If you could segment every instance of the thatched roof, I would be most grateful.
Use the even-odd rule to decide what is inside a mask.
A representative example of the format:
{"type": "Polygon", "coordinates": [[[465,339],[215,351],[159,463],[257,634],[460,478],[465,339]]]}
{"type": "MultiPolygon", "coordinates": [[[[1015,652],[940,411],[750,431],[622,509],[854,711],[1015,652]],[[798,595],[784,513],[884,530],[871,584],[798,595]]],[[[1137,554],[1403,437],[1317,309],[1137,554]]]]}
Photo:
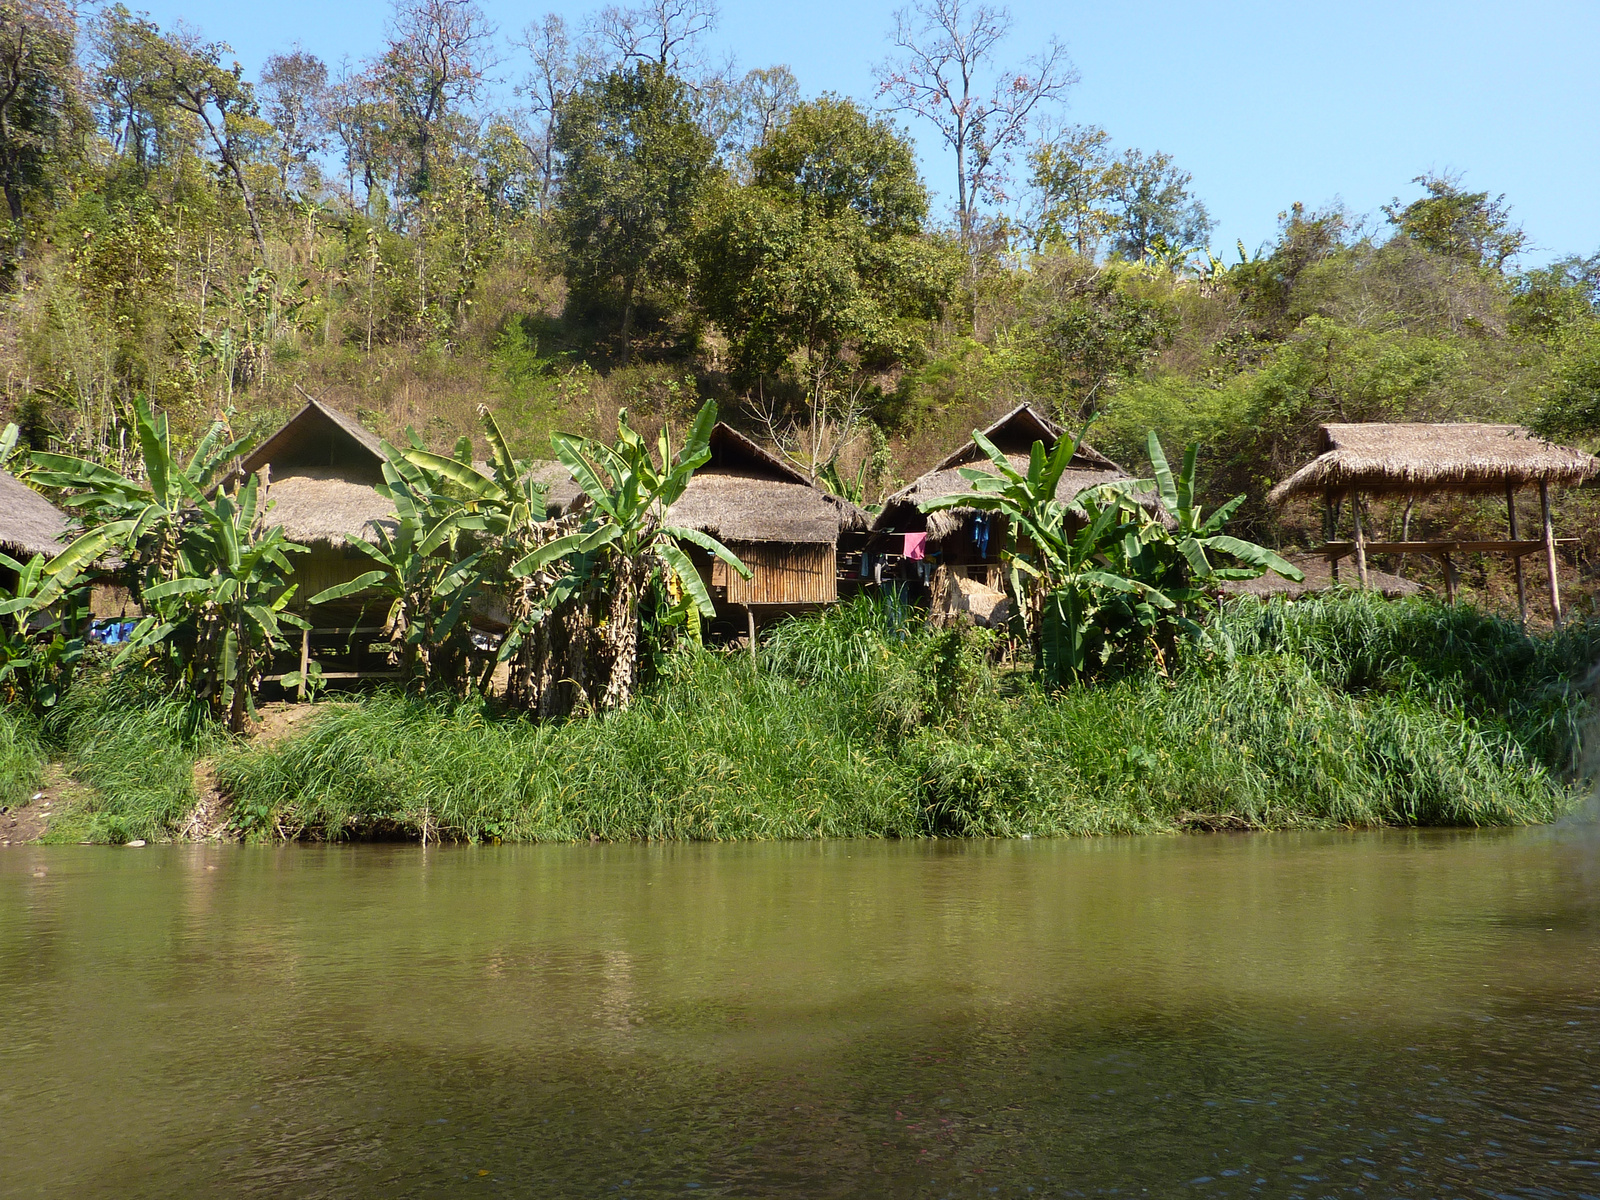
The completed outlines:
{"type": "Polygon", "coordinates": [[[1353,491],[1418,495],[1442,491],[1467,492],[1496,492],[1538,484],[1580,484],[1600,473],[1600,459],[1541,439],[1520,426],[1497,424],[1364,423],[1322,425],[1319,432],[1319,455],[1269,492],[1268,500],[1277,505],[1298,494],[1342,494],[1353,491]]]}
{"type": "MultiPolygon", "coordinates": [[[[918,479],[888,498],[872,527],[879,531],[899,529],[924,519],[919,504],[936,498],[973,491],[974,485],[960,474],[961,467],[986,469],[992,465],[986,453],[971,438],[918,479]]],[[[982,431],[1020,474],[1028,472],[1033,442],[1041,441],[1049,451],[1066,431],[1029,405],[1019,405],[982,431]]],[[[1068,503],[1084,489],[1132,478],[1120,466],[1088,445],[1080,443],[1057,485],[1056,498],[1068,503]]],[[[936,542],[955,535],[981,510],[959,507],[924,514],[929,539],[936,542]]]]}
{"type": "Polygon", "coordinates": [[[374,541],[374,524],[393,516],[393,504],[376,492],[385,459],[379,439],[351,418],[313,399],[242,460],[234,478],[263,470],[271,507],[266,520],[283,526],[289,539],[303,544],[338,546],[352,540],[374,541]]]}
{"type": "MultiPolygon", "coordinates": [[[[835,544],[841,531],[866,530],[870,517],[856,506],[817,487],[803,473],[721,421],[710,433],[711,459],[694,474],[683,496],[668,512],[668,522],[705,532],[725,542],[761,542],[835,544]]],[[[543,462],[534,466],[532,477],[549,485],[548,511],[555,516],[583,495],[560,462],[543,462]]]]}
{"type": "Polygon", "coordinates": [[[302,467],[340,468],[346,478],[359,478],[375,483],[382,480],[381,469],[385,459],[379,439],[353,419],[318,401],[312,399],[275,433],[244,458],[241,463],[242,473],[248,474],[269,465],[276,476],[302,467]]]}
{"type": "MultiPolygon", "coordinates": [[[[1327,591],[1336,586],[1359,587],[1358,570],[1353,560],[1347,559],[1342,566],[1338,586],[1333,580],[1329,560],[1319,555],[1291,555],[1284,556],[1305,574],[1304,582],[1295,582],[1269,572],[1255,579],[1231,581],[1222,584],[1221,591],[1231,595],[1249,595],[1264,599],[1277,594],[1292,599],[1305,595],[1327,591]]],[[[1413,595],[1422,591],[1422,584],[1369,566],[1368,583],[1370,589],[1390,599],[1413,595]]]]}
{"type": "Polygon", "coordinates": [[[63,550],[69,538],[67,518],[46,499],[7,472],[0,470],[0,549],[15,557],[30,558],[37,553],[52,556],[63,550]]]}
{"type": "Polygon", "coordinates": [[[272,504],[265,520],[283,526],[286,536],[297,543],[339,546],[356,539],[374,542],[376,525],[393,523],[394,505],[369,484],[348,479],[339,468],[301,467],[283,475],[269,474],[266,499],[272,504]]]}

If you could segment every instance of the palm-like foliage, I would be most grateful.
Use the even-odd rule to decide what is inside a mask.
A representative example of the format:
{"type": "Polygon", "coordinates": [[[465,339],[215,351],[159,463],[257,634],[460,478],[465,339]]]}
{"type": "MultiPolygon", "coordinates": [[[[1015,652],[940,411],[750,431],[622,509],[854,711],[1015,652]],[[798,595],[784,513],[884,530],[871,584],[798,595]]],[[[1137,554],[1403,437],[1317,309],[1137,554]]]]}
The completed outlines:
{"type": "Polygon", "coordinates": [[[237,730],[242,727],[264,659],[272,651],[286,648],[282,626],[304,623],[284,610],[292,595],[288,555],[305,549],[287,540],[280,526],[268,527],[259,508],[259,476],[252,475],[230,493],[216,479],[244,445],[229,438],[224,421],[214,422],[186,462],[174,453],[166,416],[154,417],[142,396],[134,405],[143,481],[81,458],[35,451],[35,481],[65,490],[61,503],[78,510],[87,531],[44,569],[57,577],[79,571],[110,553],[122,557],[121,573],[146,613],[117,661],[136,653],[153,652],[188,696],[237,730]]]}
{"type": "Polygon", "coordinates": [[[710,459],[709,437],[716,420],[716,405],[709,400],[699,411],[682,446],[675,453],[665,428],[658,439],[655,456],[621,413],[615,446],[560,432],[551,438],[557,454],[587,499],[574,515],[579,527],[553,538],[512,565],[512,574],[521,580],[546,575],[550,621],[533,688],[543,696],[541,707],[614,709],[628,704],[638,685],[640,603],[653,588],[667,599],[669,621],[680,620],[697,634],[699,619],[715,615],[711,596],[684,544],[700,547],[748,579],[750,570],[720,541],[702,532],[666,523],[669,510],[684,494],[695,471],[710,459]],[[552,685],[564,685],[566,694],[552,698],[552,685]]]}
{"type": "Polygon", "coordinates": [[[88,583],[81,567],[54,569],[55,562],[38,553],[24,563],[0,552],[0,566],[16,576],[16,586],[10,590],[0,587],[0,699],[8,703],[23,701],[44,709],[56,703],[69,681],[72,669],[84,654],[88,583]]]}
{"type": "Polygon", "coordinates": [[[998,448],[976,430],[973,439],[991,460],[992,469],[961,468],[974,491],[922,503],[923,511],[965,507],[1000,513],[1009,519],[1004,557],[1018,612],[1033,645],[1036,668],[1050,683],[1066,683],[1145,646],[1162,653],[1175,634],[1197,634],[1196,611],[1207,599],[1199,584],[1258,575],[1268,568],[1295,580],[1304,577],[1298,570],[1265,548],[1222,534],[1222,525],[1243,500],[1240,496],[1206,518],[1195,502],[1196,449],[1189,447],[1181,475],[1174,479],[1154,432],[1149,442],[1156,478],[1093,487],[1064,503],[1055,493],[1082,437],[1060,439],[1051,453],[1035,441],[1026,473],[1017,471],[998,448]],[[1171,524],[1145,511],[1140,499],[1153,489],[1171,524]],[[1206,552],[1226,554],[1246,564],[1243,568],[1213,567],[1206,552]]]}

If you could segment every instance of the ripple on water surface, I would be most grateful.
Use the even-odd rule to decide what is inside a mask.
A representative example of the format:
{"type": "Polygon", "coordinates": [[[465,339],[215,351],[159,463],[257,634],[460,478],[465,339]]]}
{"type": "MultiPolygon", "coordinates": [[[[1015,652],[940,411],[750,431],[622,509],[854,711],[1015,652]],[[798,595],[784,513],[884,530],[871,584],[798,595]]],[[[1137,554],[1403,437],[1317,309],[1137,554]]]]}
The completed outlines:
{"type": "Polygon", "coordinates": [[[0,1196],[1217,1196],[1598,1196],[1600,1185],[1600,871],[1589,843],[1568,834],[1524,833],[1223,836],[1081,842],[569,847],[5,848],[0,859],[0,1196]]]}

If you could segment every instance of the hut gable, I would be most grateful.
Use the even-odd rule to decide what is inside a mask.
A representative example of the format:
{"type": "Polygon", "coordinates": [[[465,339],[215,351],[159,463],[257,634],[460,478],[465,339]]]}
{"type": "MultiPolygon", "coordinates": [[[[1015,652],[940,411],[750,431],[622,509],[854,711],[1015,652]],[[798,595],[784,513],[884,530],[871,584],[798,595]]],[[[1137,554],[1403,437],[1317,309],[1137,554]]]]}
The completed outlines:
{"type": "Polygon", "coordinates": [[[246,474],[266,469],[267,497],[272,505],[268,519],[281,524],[292,542],[337,548],[354,539],[372,541],[375,525],[393,516],[393,504],[378,493],[375,486],[382,483],[384,456],[379,439],[347,416],[315,400],[311,400],[281,428],[241,461],[241,471],[246,474]]]}
{"type": "Polygon", "coordinates": [[[374,484],[382,482],[382,466],[385,459],[379,439],[351,418],[312,399],[282,427],[241,461],[241,470],[247,474],[269,464],[275,476],[305,468],[335,470],[342,478],[357,479],[374,484]]]}
{"type": "MultiPolygon", "coordinates": [[[[960,474],[961,468],[986,468],[990,463],[987,454],[970,438],[965,443],[908,486],[888,498],[873,527],[875,531],[919,531],[924,528],[934,542],[954,535],[978,510],[958,508],[922,515],[919,504],[935,498],[974,490],[971,482],[960,474]]],[[[1033,443],[1041,442],[1051,451],[1066,431],[1026,403],[1011,410],[981,432],[1004,454],[1012,467],[1022,473],[1028,472],[1033,443]]],[[[1131,478],[1120,466],[1085,443],[1080,442],[1058,484],[1056,497],[1068,502],[1084,489],[1131,478]]]]}
{"type": "Polygon", "coordinates": [[[61,552],[69,538],[67,518],[46,499],[7,472],[0,470],[0,549],[9,555],[26,560],[36,554],[52,556],[61,552]]]}
{"type": "Polygon", "coordinates": [[[1600,460],[1583,452],[1543,440],[1519,425],[1476,423],[1365,423],[1321,425],[1318,456],[1271,490],[1267,499],[1278,505],[1299,494],[1337,495],[1354,492],[1418,495],[1439,491],[1496,492],[1539,485],[1584,483],[1600,472],[1600,460]]]}

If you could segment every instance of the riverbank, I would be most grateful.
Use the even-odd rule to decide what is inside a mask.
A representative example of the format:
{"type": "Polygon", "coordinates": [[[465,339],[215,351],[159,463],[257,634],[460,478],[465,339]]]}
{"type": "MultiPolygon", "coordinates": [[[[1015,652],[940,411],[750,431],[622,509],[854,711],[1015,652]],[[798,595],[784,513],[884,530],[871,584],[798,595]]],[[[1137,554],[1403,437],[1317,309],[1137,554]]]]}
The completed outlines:
{"type": "Polygon", "coordinates": [[[1390,603],[1355,595],[1292,602],[1229,604],[1212,627],[1212,645],[1161,671],[1047,695],[1022,671],[993,665],[983,633],[897,627],[864,602],[778,628],[753,666],[746,656],[700,652],[674,657],[631,711],[541,727],[483,705],[384,693],[322,704],[275,737],[240,740],[185,725],[184,711],[146,683],[123,678],[82,686],[41,724],[7,713],[0,727],[1,802],[15,803],[53,758],[90,792],[51,820],[46,841],[120,841],[188,836],[570,840],[1082,835],[1182,830],[1399,825],[1507,825],[1552,821],[1570,808],[1586,677],[1600,647],[1600,623],[1531,638],[1507,621],[1425,600],[1390,603]]]}

